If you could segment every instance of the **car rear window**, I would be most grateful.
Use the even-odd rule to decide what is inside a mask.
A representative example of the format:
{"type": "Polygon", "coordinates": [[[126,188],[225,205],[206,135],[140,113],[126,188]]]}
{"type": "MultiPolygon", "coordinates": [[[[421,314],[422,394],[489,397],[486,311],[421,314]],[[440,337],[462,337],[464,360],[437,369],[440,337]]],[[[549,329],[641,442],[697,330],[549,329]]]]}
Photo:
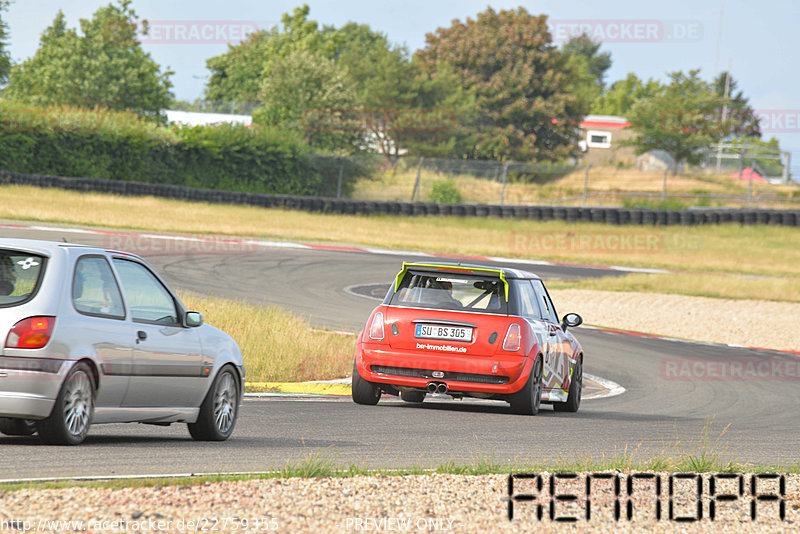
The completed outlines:
{"type": "Polygon", "coordinates": [[[46,259],[41,256],[20,251],[0,249],[0,307],[9,307],[19,305],[33,298],[38,290],[45,267],[46,259]]]}
{"type": "Polygon", "coordinates": [[[392,296],[390,303],[394,305],[454,310],[475,311],[503,314],[507,313],[507,304],[505,300],[504,284],[498,277],[467,275],[457,273],[434,273],[409,271],[404,277],[399,287],[392,296]]]}

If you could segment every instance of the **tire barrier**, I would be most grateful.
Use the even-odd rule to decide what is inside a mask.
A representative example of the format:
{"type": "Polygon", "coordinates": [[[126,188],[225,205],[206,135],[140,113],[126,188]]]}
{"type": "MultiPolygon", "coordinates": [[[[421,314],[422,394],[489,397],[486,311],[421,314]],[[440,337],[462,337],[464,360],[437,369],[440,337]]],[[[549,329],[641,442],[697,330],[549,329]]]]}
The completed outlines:
{"type": "Polygon", "coordinates": [[[134,182],[88,178],[73,178],[0,171],[0,185],[25,185],[46,188],[55,188],[73,191],[105,193],[126,196],[151,196],[181,200],[215,203],[236,204],[334,214],[399,215],[411,217],[426,216],[485,217],[511,219],[527,219],[541,221],[591,222],[621,225],[644,225],[651,226],[724,224],[800,226],[800,210],[737,209],[727,208],[694,208],[679,210],[660,210],[639,208],[535,206],[462,203],[458,204],[441,204],[425,202],[363,201],[359,200],[285,195],[274,195],[194,188],[178,185],[134,182]]]}

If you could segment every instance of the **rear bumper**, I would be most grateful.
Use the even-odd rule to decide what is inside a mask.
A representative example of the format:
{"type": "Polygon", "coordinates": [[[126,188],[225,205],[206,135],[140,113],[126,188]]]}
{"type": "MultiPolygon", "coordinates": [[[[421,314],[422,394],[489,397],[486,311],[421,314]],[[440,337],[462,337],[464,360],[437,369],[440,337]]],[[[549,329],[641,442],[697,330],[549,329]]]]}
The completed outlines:
{"type": "Polygon", "coordinates": [[[35,419],[43,419],[50,415],[60,388],[63,377],[60,373],[51,373],[34,371],[12,370],[0,370],[0,417],[35,419]]]}
{"type": "Polygon", "coordinates": [[[516,393],[525,386],[532,367],[531,359],[515,353],[489,356],[475,356],[393,350],[386,346],[368,345],[359,343],[356,352],[356,369],[363,379],[375,383],[395,386],[425,389],[430,382],[446,383],[449,391],[455,392],[506,395],[516,393]]]}

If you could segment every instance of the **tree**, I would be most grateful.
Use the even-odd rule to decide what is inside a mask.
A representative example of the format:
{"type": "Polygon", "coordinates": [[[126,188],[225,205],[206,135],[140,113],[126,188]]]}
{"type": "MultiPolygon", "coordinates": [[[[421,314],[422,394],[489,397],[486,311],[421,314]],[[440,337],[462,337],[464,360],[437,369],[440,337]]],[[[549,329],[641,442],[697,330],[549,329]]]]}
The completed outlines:
{"type": "Polygon", "coordinates": [[[598,83],[597,79],[590,72],[589,60],[586,57],[579,54],[565,54],[566,60],[566,64],[564,72],[567,73],[570,81],[566,88],[567,91],[578,99],[587,110],[591,108],[592,104],[601,97],[603,89],[598,83]]]}
{"type": "Polygon", "coordinates": [[[285,57],[271,63],[269,76],[263,77],[258,98],[263,105],[254,112],[253,121],[299,133],[313,148],[333,150],[357,148],[363,136],[359,136],[357,131],[337,130],[325,122],[320,123],[319,118],[327,118],[330,114],[352,109],[355,105],[355,92],[344,69],[322,55],[304,50],[295,50],[285,57]]]}
{"type": "Polygon", "coordinates": [[[475,123],[475,145],[463,156],[484,159],[560,160],[575,153],[579,134],[577,125],[588,110],[587,104],[569,90],[576,74],[569,64],[569,58],[554,46],[546,24],[546,16],[533,16],[521,7],[515,10],[494,11],[491,7],[479,14],[475,20],[468,18],[465,23],[455,19],[449,28],[441,28],[426,36],[426,46],[415,54],[426,72],[431,76],[442,62],[452,65],[464,88],[474,88],[477,116],[475,123]]]}
{"type": "Polygon", "coordinates": [[[323,53],[325,37],[318,24],[308,19],[310,8],[306,5],[294,9],[292,14],[284,13],[281,18],[282,30],[276,26],[268,30],[261,30],[250,34],[246,40],[236,45],[230,45],[226,53],[208,59],[206,63],[211,73],[205,92],[205,98],[210,101],[248,103],[258,102],[258,97],[264,77],[269,76],[272,63],[284,58],[294,51],[303,50],[314,53],[323,53]]]}
{"type": "Polygon", "coordinates": [[[644,82],[633,73],[629,73],[625,79],[614,82],[605,92],[602,96],[595,100],[592,107],[592,113],[607,115],[626,116],[637,101],[657,96],[663,92],[663,86],[657,81],[651,78],[644,82]]]}
{"type": "Polygon", "coordinates": [[[119,0],[118,5],[111,4],[96,11],[91,20],[80,19],[81,35],[74,29],[67,29],[63,12],[59,11],[52,24],[42,34],[39,48],[33,57],[12,68],[6,93],[13,98],[37,105],[63,104],[87,108],[101,107],[117,110],[129,109],[143,115],[158,116],[171,100],[169,76],[174,73],[168,70],[162,73],[159,66],[142,48],[136,37],[136,14],[130,6],[132,0],[119,0]]]}
{"type": "Polygon", "coordinates": [[[438,64],[434,72],[428,73],[414,59],[411,65],[411,91],[414,95],[405,124],[397,125],[394,130],[398,145],[407,148],[410,154],[435,157],[463,158],[471,153],[478,140],[471,125],[477,120],[477,108],[474,88],[463,88],[458,75],[450,64],[443,62],[438,64]]]}
{"type": "Polygon", "coordinates": [[[412,97],[408,94],[409,58],[408,50],[403,46],[393,46],[384,34],[373,31],[369,26],[350,22],[339,29],[328,28],[326,52],[330,58],[334,60],[345,69],[355,85],[359,105],[369,108],[375,108],[385,106],[387,102],[402,106],[412,97]]]}
{"type": "Polygon", "coordinates": [[[593,42],[587,35],[574,36],[562,46],[562,53],[568,57],[568,64],[574,73],[572,92],[578,94],[582,100],[590,107],[601,96],[605,86],[605,73],[612,65],[611,54],[607,52],[599,53],[601,44],[593,42]]]}
{"type": "Polygon", "coordinates": [[[402,148],[416,155],[457,156],[465,151],[463,140],[465,136],[463,125],[474,108],[474,99],[469,91],[464,89],[452,68],[442,62],[433,73],[426,72],[417,61],[410,58],[406,47],[393,45],[384,34],[375,32],[365,25],[350,23],[331,33],[332,55],[347,71],[354,84],[357,104],[353,118],[366,129],[368,145],[388,158],[398,156],[402,148]]]}
{"type": "Polygon", "coordinates": [[[282,27],[252,34],[248,40],[228,49],[227,53],[211,59],[207,63],[212,72],[206,91],[206,99],[219,101],[256,102],[264,105],[253,114],[256,121],[302,132],[305,139],[316,148],[337,150],[360,147],[378,151],[388,158],[398,155],[400,149],[415,143],[415,147],[443,151],[455,146],[453,140],[433,139],[428,135],[433,128],[438,132],[457,126],[450,112],[469,107],[470,98],[451,71],[438,76],[433,72],[424,72],[412,62],[406,47],[392,44],[384,34],[372,30],[369,26],[350,22],[339,28],[320,25],[309,18],[309,7],[305,5],[282,17],[282,27]],[[448,116],[444,124],[437,119],[443,115],[448,116]]]}
{"type": "Polygon", "coordinates": [[[0,85],[4,84],[7,80],[11,67],[11,61],[10,54],[7,49],[7,42],[9,35],[8,26],[2,17],[2,13],[8,9],[11,0],[0,0],[0,85]]]}
{"type": "Polygon", "coordinates": [[[757,137],[761,136],[759,120],[742,91],[737,92],[738,84],[729,72],[721,72],[712,83],[717,94],[724,99],[723,105],[724,115],[721,119],[723,123],[722,126],[727,136],[736,137],[740,136],[757,137]]]}
{"type": "Polygon", "coordinates": [[[403,134],[416,103],[417,91],[415,84],[415,74],[410,64],[408,50],[403,46],[393,46],[385,35],[370,29],[368,25],[349,23],[340,29],[329,31],[329,52],[348,74],[356,93],[354,105],[342,119],[342,123],[347,129],[363,132],[364,148],[379,152],[388,158],[396,156],[401,147],[403,134]]]}
{"type": "Polygon", "coordinates": [[[723,100],[710,83],[703,81],[699,76],[699,69],[689,71],[688,75],[681,72],[669,73],[671,83],[665,87],[661,93],[651,97],[638,100],[632,107],[627,117],[631,122],[635,136],[630,142],[638,154],[659,149],[671,155],[675,163],[674,174],[680,162],[698,163],[702,151],[723,138],[725,133],[720,124],[720,112],[723,100]]]}

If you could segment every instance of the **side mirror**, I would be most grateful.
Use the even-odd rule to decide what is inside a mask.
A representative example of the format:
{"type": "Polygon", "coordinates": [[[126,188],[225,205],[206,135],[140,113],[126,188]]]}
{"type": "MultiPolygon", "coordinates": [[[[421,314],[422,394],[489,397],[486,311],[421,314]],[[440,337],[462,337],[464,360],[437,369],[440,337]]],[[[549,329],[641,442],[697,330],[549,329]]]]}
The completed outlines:
{"type": "Polygon", "coordinates": [[[562,330],[566,331],[568,327],[576,327],[582,324],[583,320],[581,316],[575,313],[568,313],[563,317],[561,326],[562,330]]]}
{"type": "Polygon", "coordinates": [[[204,321],[204,317],[202,313],[193,311],[190,311],[185,314],[184,324],[188,327],[198,327],[202,325],[204,321]]]}

